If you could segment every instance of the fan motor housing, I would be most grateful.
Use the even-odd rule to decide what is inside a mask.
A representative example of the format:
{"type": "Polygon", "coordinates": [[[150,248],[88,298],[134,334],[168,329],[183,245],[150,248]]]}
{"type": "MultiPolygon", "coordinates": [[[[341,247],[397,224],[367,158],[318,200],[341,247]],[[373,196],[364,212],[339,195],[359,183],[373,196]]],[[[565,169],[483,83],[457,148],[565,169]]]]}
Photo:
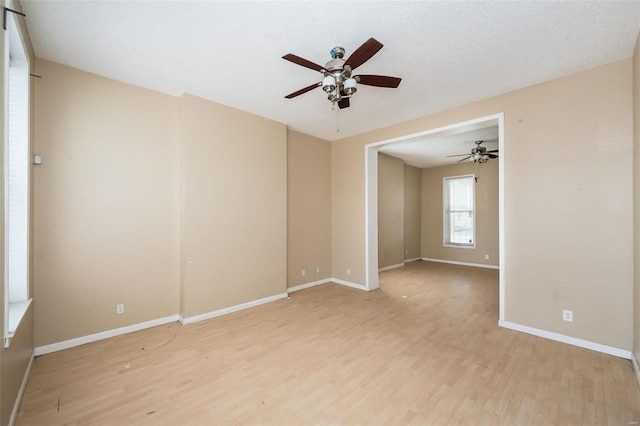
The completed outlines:
{"type": "Polygon", "coordinates": [[[341,58],[336,58],[326,63],[325,68],[326,69],[331,72],[342,71],[344,68],[345,60],[341,58]]]}

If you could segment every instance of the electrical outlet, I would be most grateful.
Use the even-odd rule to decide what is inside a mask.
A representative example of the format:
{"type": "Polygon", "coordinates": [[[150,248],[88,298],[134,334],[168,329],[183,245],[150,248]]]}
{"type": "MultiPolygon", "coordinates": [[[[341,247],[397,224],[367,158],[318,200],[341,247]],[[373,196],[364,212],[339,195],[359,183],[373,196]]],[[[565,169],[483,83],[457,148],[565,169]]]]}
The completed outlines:
{"type": "Polygon", "coordinates": [[[117,305],[116,306],[116,313],[119,314],[123,314],[124,312],[124,304],[119,304],[117,305]]]}
{"type": "Polygon", "coordinates": [[[490,255],[489,254],[485,254],[484,258],[485,260],[489,260],[490,259],[490,255]]]}
{"type": "Polygon", "coordinates": [[[320,268],[318,265],[316,268],[316,273],[319,274],[320,272],[320,268]]]}
{"type": "Polygon", "coordinates": [[[350,275],[351,274],[351,270],[349,267],[347,270],[347,275],[350,275]]]}
{"type": "Polygon", "coordinates": [[[306,270],[304,269],[301,270],[301,275],[304,276],[306,275],[306,270]]]}
{"type": "Polygon", "coordinates": [[[573,312],[570,310],[563,310],[563,320],[568,322],[572,322],[573,320],[573,312]]]}

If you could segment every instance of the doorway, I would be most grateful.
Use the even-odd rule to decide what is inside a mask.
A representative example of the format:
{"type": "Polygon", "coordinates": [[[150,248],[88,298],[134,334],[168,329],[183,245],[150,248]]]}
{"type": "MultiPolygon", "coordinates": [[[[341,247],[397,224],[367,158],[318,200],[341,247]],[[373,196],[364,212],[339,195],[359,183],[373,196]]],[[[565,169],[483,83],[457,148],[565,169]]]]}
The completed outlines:
{"type": "Polygon", "coordinates": [[[505,287],[504,260],[505,256],[504,215],[504,160],[505,156],[504,143],[504,114],[500,113],[433,129],[400,137],[372,143],[365,146],[365,265],[365,287],[370,291],[379,288],[378,271],[378,152],[386,148],[403,146],[429,138],[444,137],[468,132],[479,131],[490,127],[497,126],[498,132],[498,230],[499,290],[499,320],[504,321],[505,301],[505,287]]]}

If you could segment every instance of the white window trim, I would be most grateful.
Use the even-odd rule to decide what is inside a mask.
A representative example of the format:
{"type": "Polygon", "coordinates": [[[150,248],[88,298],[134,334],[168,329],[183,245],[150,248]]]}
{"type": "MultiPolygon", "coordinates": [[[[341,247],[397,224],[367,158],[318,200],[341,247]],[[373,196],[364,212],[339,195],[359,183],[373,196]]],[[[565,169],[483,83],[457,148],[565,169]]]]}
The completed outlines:
{"type": "Polygon", "coordinates": [[[27,299],[27,300],[19,302],[8,303],[6,319],[8,326],[4,328],[6,328],[4,340],[4,347],[7,348],[9,347],[12,339],[15,335],[15,333],[28,309],[32,302],[32,298],[27,299]]]}
{"type": "MultiPolygon", "coordinates": [[[[30,160],[31,156],[30,143],[30,83],[29,79],[30,61],[27,48],[16,16],[12,13],[7,13],[7,29],[4,34],[4,67],[3,71],[5,95],[4,104],[4,138],[3,143],[6,151],[9,129],[8,122],[9,100],[9,81],[8,70],[11,65],[12,53],[22,65],[18,68],[24,69],[26,82],[26,116],[23,130],[26,134],[27,146],[26,165],[27,169],[26,180],[27,195],[26,202],[26,212],[27,216],[26,223],[26,287],[24,295],[20,300],[10,301],[10,294],[8,280],[8,270],[7,263],[8,259],[7,242],[8,230],[7,225],[8,219],[5,199],[3,203],[5,211],[5,239],[4,244],[5,248],[4,289],[4,347],[8,348],[32,301],[29,292],[30,278],[29,274],[30,266],[30,190],[31,184],[30,179],[31,169],[30,160]]],[[[5,151],[5,174],[7,169],[7,156],[5,151]]],[[[5,175],[5,197],[7,193],[7,180],[5,175]]],[[[9,1],[8,7],[15,8],[9,1]]]]}
{"type": "Polygon", "coordinates": [[[473,220],[473,230],[472,243],[454,243],[448,242],[449,220],[449,216],[448,207],[449,203],[448,196],[448,188],[447,181],[452,179],[463,178],[472,178],[473,182],[475,183],[475,174],[465,174],[467,175],[447,176],[443,178],[443,246],[451,248],[474,249],[476,248],[476,204],[475,200],[476,196],[475,191],[475,185],[473,187],[473,198],[472,202],[473,220]]]}

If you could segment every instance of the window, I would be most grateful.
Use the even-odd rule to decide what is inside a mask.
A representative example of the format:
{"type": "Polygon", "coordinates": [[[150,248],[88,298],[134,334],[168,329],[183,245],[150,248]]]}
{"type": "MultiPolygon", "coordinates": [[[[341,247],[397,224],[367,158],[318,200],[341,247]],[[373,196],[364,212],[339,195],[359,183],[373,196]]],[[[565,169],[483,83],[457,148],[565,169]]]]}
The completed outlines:
{"type": "Polygon", "coordinates": [[[467,175],[463,176],[447,177],[443,179],[444,186],[443,191],[444,197],[443,201],[444,213],[444,245],[454,247],[475,248],[475,175],[467,175]]]}
{"type": "Polygon", "coordinates": [[[13,13],[7,13],[7,28],[5,32],[4,55],[4,142],[4,214],[5,238],[4,269],[5,297],[4,346],[8,347],[31,301],[29,297],[29,227],[30,166],[29,161],[30,152],[29,145],[29,60],[20,33],[16,17],[13,13]]]}

